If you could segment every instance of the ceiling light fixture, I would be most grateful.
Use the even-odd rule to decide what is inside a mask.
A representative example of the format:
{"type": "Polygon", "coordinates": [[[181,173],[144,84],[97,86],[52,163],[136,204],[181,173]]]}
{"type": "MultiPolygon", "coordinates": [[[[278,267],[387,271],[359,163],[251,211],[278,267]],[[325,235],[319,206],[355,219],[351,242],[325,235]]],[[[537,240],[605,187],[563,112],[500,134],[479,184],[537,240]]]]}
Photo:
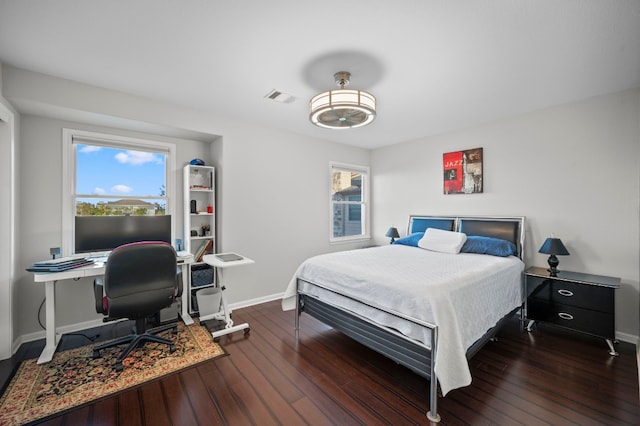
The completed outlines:
{"type": "Polygon", "coordinates": [[[349,72],[343,71],[334,74],[335,80],[340,89],[327,91],[314,96],[310,101],[310,107],[311,111],[309,117],[312,123],[318,126],[331,129],[346,129],[364,126],[370,123],[375,119],[376,113],[376,100],[373,95],[365,91],[343,88],[349,84],[351,76],[349,72]]]}

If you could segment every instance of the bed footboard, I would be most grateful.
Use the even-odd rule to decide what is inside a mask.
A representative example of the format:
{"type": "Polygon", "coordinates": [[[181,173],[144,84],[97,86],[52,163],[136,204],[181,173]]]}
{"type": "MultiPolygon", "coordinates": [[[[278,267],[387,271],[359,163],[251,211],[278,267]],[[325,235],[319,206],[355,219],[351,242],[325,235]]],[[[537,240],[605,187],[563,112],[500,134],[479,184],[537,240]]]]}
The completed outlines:
{"type": "Polygon", "coordinates": [[[297,298],[295,321],[295,328],[299,331],[299,316],[303,311],[322,322],[338,330],[367,347],[412,370],[417,374],[430,380],[430,401],[429,410],[426,415],[430,421],[438,423],[441,419],[437,411],[438,385],[434,371],[435,367],[435,353],[437,349],[437,326],[431,329],[432,340],[431,344],[432,350],[390,329],[382,328],[359,316],[345,311],[322,301],[310,295],[298,293],[297,298]]]}
{"type": "MultiPolygon", "coordinates": [[[[295,320],[295,330],[299,331],[299,316],[304,312],[324,323],[340,331],[354,340],[404,366],[430,381],[429,411],[425,414],[431,422],[437,422],[441,420],[437,411],[438,383],[434,372],[435,366],[435,352],[415,341],[391,329],[381,327],[360,316],[343,310],[308,294],[298,292],[297,297],[295,320]]],[[[507,321],[522,308],[518,307],[505,316],[492,328],[469,348],[466,353],[467,359],[471,359],[497,332],[507,321]]],[[[437,349],[437,335],[438,329],[434,326],[431,333],[432,338],[431,347],[437,349]]]]}

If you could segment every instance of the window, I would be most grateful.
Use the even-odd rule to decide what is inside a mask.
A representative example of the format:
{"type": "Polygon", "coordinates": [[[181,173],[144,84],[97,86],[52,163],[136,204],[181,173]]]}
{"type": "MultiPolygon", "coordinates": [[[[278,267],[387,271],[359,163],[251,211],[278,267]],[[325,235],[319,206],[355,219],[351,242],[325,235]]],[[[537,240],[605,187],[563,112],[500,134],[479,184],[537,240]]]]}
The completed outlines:
{"type": "Polygon", "coordinates": [[[86,143],[74,143],[76,169],[75,174],[76,191],[73,195],[76,216],[107,216],[130,215],[135,216],[164,215],[166,208],[166,152],[140,151],[86,143]]]}
{"type": "MultiPolygon", "coordinates": [[[[65,129],[63,133],[64,147],[63,218],[63,254],[70,254],[74,252],[75,218],[82,216],[154,216],[173,215],[174,207],[175,180],[173,176],[175,171],[175,146],[168,143],[65,129]]],[[[170,235],[175,236],[173,223],[170,235]]]]}
{"type": "Polygon", "coordinates": [[[368,185],[369,167],[357,166],[335,163],[331,163],[330,168],[331,177],[330,188],[330,242],[350,241],[369,238],[368,209],[368,185]]]}

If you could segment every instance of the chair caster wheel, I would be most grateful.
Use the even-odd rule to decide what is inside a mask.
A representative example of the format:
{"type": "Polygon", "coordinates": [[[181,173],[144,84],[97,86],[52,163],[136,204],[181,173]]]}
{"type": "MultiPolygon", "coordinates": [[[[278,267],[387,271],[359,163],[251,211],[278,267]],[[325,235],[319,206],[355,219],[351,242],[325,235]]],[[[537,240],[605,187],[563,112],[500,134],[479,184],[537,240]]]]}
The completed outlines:
{"type": "Polygon", "coordinates": [[[100,358],[100,356],[99,352],[95,351],[94,351],[92,355],[92,359],[96,359],[100,358]]]}
{"type": "Polygon", "coordinates": [[[175,349],[175,345],[171,345],[170,348],[170,353],[171,353],[175,352],[176,348],[175,349]]]}
{"type": "Polygon", "coordinates": [[[115,363],[114,370],[119,372],[123,371],[123,365],[121,363],[117,363],[116,365],[115,363]]]}
{"type": "Polygon", "coordinates": [[[244,331],[244,335],[248,335],[250,332],[250,328],[246,328],[244,331]]]}

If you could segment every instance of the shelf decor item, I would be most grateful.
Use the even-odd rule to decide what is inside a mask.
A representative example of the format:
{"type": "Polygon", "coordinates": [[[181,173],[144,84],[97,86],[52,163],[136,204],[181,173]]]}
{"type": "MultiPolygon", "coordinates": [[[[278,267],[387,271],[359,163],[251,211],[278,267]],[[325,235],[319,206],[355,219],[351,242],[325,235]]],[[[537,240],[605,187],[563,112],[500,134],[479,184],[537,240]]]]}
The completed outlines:
{"type": "Polygon", "coordinates": [[[194,167],[190,176],[190,189],[209,189],[208,184],[205,177],[199,168],[194,167]]]}
{"type": "Polygon", "coordinates": [[[539,250],[539,253],[548,254],[550,255],[548,259],[549,268],[548,270],[551,276],[557,276],[557,266],[559,265],[559,261],[556,255],[568,255],[570,254],[560,239],[552,236],[552,237],[547,238],[539,250]]]}

